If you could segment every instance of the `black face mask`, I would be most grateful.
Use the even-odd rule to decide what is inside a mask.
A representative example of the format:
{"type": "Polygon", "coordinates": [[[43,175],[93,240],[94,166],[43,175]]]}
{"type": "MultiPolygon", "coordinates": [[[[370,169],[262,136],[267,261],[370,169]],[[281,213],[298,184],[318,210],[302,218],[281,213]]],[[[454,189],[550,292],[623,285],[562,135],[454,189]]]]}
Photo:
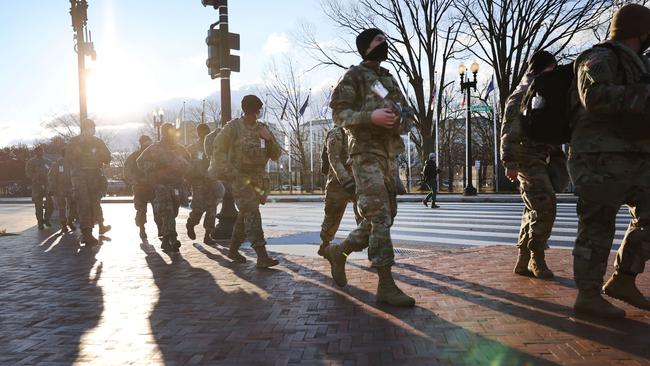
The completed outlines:
{"type": "Polygon", "coordinates": [[[386,41],[385,41],[380,44],[376,46],[373,50],[366,55],[365,60],[372,61],[383,61],[387,59],[388,55],[388,45],[386,41]]]}

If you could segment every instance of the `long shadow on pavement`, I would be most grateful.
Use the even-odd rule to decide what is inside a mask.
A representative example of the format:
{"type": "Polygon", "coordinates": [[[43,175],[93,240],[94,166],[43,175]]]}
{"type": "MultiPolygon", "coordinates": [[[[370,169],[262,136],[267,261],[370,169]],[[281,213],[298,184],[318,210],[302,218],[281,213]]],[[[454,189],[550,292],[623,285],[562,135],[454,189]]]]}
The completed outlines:
{"type": "Polygon", "coordinates": [[[403,309],[375,304],[374,294],[349,284],[344,291],[333,286],[331,279],[320,272],[293,261],[284,256],[278,256],[282,263],[290,272],[276,271],[268,282],[272,302],[281,301],[289,305],[288,313],[296,316],[292,322],[298,322],[302,327],[291,331],[298,331],[294,338],[302,342],[293,343],[300,346],[313,341],[317,349],[309,351],[321,361],[334,360],[343,362],[354,361],[373,365],[384,364],[432,364],[443,363],[479,365],[491,364],[506,365],[553,365],[554,363],[517,350],[501,343],[478,335],[457,325],[442,319],[428,309],[418,308],[403,309]],[[282,294],[291,294],[290,298],[282,298],[282,294]],[[287,286],[280,290],[277,286],[287,286]]]}
{"type": "Polygon", "coordinates": [[[101,276],[102,264],[96,261],[97,247],[80,247],[75,233],[60,235],[54,229],[39,231],[34,227],[20,233],[20,236],[0,237],[0,265],[2,276],[0,283],[0,364],[13,364],[21,362],[27,364],[49,363],[67,365],[77,362],[92,362],[94,356],[82,350],[82,336],[97,325],[103,310],[103,293],[97,282],[101,276]],[[33,242],[40,243],[35,248],[33,242]]]}
{"type": "Polygon", "coordinates": [[[442,294],[455,297],[496,311],[504,313],[581,338],[590,340],[644,358],[650,358],[650,340],[647,336],[650,332],[650,324],[630,319],[612,320],[592,318],[584,318],[594,324],[573,321],[569,318],[575,315],[573,309],[563,305],[487,286],[452,276],[440,274],[409,263],[398,263],[397,266],[438,281],[434,283],[404,275],[398,273],[396,278],[406,283],[442,294]],[[457,289],[446,284],[452,284],[461,288],[457,289]]]}

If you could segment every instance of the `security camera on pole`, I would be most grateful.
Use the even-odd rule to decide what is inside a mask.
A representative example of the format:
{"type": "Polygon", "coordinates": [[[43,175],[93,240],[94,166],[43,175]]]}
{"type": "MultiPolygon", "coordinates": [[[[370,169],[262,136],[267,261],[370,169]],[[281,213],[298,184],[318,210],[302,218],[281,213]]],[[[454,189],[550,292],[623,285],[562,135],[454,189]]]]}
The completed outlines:
{"type": "MultiPolygon", "coordinates": [[[[228,26],[227,0],[202,0],[202,5],[206,7],[210,6],[219,11],[219,20],[210,26],[207,34],[206,43],[208,47],[208,58],[206,62],[208,72],[212,79],[221,78],[221,126],[223,127],[231,118],[230,72],[240,72],[240,61],[239,56],[230,54],[230,50],[239,50],[240,40],[239,34],[229,33],[228,26]]],[[[226,184],[226,192],[223,199],[221,210],[217,216],[219,221],[212,235],[214,239],[230,239],[237,213],[230,187],[226,184]]]]}
{"type": "Polygon", "coordinates": [[[86,0],[70,0],[71,5],[70,12],[72,20],[72,25],[75,32],[75,50],[78,56],[79,97],[79,106],[80,110],[79,117],[80,127],[87,118],[86,88],[85,77],[85,57],[90,56],[94,61],[96,58],[96,54],[92,40],[91,32],[87,28],[87,14],[88,4],[86,0]]]}

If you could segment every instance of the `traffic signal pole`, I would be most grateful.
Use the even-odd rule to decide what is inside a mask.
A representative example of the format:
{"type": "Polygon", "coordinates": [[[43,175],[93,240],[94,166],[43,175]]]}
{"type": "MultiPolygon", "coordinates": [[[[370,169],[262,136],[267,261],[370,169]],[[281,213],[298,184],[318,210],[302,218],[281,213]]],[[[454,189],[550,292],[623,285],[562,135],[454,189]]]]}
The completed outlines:
{"type": "MultiPolygon", "coordinates": [[[[203,6],[211,6],[219,11],[219,21],[210,27],[206,41],[208,48],[208,59],[206,63],[211,79],[220,78],[221,86],[221,127],[225,126],[231,119],[231,102],[230,75],[232,71],[239,72],[239,56],[230,55],[230,49],[239,50],[239,35],[229,33],[227,0],[202,0],[203,6]],[[215,30],[216,26],[220,27],[215,30]]],[[[231,187],[224,182],[226,189],[223,200],[221,210],[217,216],[219,221],[212,234],[213,239],[231,239],[234,224],[238,213],[234,203],[231,187]]]]}

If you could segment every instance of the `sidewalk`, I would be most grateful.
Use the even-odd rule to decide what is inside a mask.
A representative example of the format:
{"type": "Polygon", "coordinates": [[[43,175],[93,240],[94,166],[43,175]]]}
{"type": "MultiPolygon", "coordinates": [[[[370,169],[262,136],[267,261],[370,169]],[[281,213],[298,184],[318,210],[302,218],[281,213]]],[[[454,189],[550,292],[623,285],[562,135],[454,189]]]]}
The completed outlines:
{"type": "MultiPolygon", "coordinates": [[[[456,203],[461,202],[466,202],[475,203],[480,202],[503,203],[521,203],[522,201],[519,194],[496,194],[492,193],[486,194],[480,194],[476,196],[467,197],[460,194],[455,194],[439,193],[436,200],[443,203],[450,202],[456,203]]],[[[270,195],[268,201],[271,202],[281,202],[285,203],[300,202],[324,202],[324,195],[297,195],[270,195]]],[[[6,198],[0,198],[0,204],[31,204],[31,197],[8,197],[6,198]]],[[[110,196],[103,198],[102,203],[133,203],[132,196],[110,196]]],[[[421,202],[425,196],[424,194],[408,194],[398,196],[398,202],[421,202]]],[[[577,203],[577,198],[572,194],[564,193],[557,195],[558,203],[577,203]]]]}
{"type": "MultiPolygon", "coordinates": [[[[51,231],[39,232],[32,227],[16,236],[0,237],[2,280],[0,284],[0,363],[5,364],[128,364],[325,365],[538,365],[569,364],[594,365],[647,365],[650,357],[650,314],[613,301],[629,313],[625,320],[615,321],[576,317],[571,308],[576,292],[572,278],[572,258],[566,250],[549,250],[547,258],[557,277],[551,282],[512,275],[515,252],[512,247],[442,248],[401,254],[394,269],[399,286],[418,300],[415,308],[403,309],[375,303],[376,276],[363,258],[348,261],[348,287],[341,289],[332,282],[327,262],[319,258],[276,253],[282,264],[273,270],[256,270],[251,250],[245,249],[250,262],[237,266],[226,260],[224,248],[193,244],[184,236],[180,255],[170,257],[160,251],[158,240],[140,244],[136,230],[113,230],[100,248],[79,248],[75,234],[60,236],[51,231]]],[[[650,293],[650,276],[643,274],[638,279],[643,292],[650,293]]]]}

